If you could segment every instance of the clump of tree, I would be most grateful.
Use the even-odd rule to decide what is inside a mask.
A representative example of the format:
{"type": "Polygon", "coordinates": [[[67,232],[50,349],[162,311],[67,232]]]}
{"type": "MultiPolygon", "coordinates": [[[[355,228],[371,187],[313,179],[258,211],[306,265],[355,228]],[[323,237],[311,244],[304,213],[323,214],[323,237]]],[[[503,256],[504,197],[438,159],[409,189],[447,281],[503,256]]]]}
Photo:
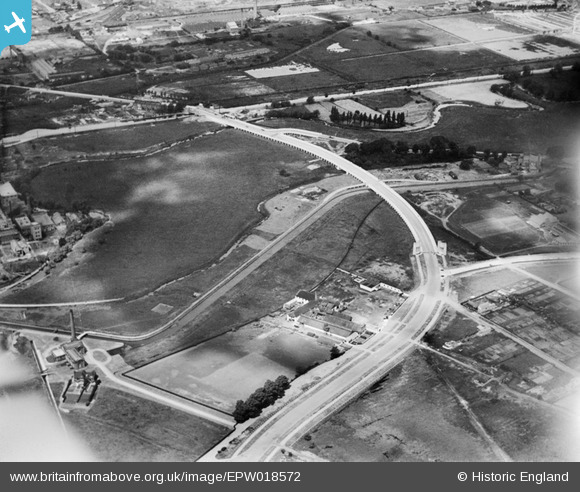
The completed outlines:
{"type": "Polygon", "coordinates": [[[31,340],[23,336],[19,335],[16,339],[14,345],[13,345],[19,354],[24,355],[28,355],[32,353],[31,340]]]}
{"type": "Polygon", "coordinates": [[[305,120],[316,120],[320,118],[320,113],[318,110],[310,111],[305,108],[301,107],[292,107],[279,110],[271,110],[266,113],[266,117],[277,118],[291,118],[305,120]]]}
{"type": "Polygon", "coordinates": [[[381,138],[359,144],[352,143],[345,147],[346,158],[364,169],[369,169],[385,167],[393,167],[416,164],[453,161],[472,157],[476,151],[475,147],[471,145],[464,149],[460,148],[457,143],[443,136],[434,136],[428,142],[416,143],[411,147],[405,140],[399,140],[394,142],[386,138],[381,138]]]}
{"type": "Polygon", "coordinates": [[[169,103],[159,105],[157,109],[157,113],[162,114],[175,114],[183,112],[185,108],[186,104],[180,101],[178,102],[167,102],[169,103]]]}
{"type": "Polygon", "coordinates": [[[267,380],[262,388],[258,389],[251,394],[246,401],[240,400],[237,401],[233,416],[237,423],[241,423],[260,415],[262,410],[271,405],[277,400],[283,397],[286,391],[290,386],[290,382],[286,376],[279,376],[275,381],[267,380]]]}
{"type": "Polygon", "coordinates": [[[384,129],[395,128],[400,128],[405,126],[405,112],[395,112],[387,111],[384,115],[375,113],[373,116],[359,111],[341,111],[335,106],[333,106],[330,115],[330,119],[333,123],[343,125],[365,127],[372,127],[384,129]]]}
{"type": "Polygon", "coordinates": [[[273,101],[270,105],[271,108],[273,109],[286,108],[292,106],[292,103],[288,101],[284,100],[281,100],[277,101],[273,101]]]}
{"type": "Polygon", "coordinates": [[[344,354],[344,351],[339,348],[339,347],[335,345],[331,348],[330,353],[330,359],[333,360],[339,357],[344,354]]]}

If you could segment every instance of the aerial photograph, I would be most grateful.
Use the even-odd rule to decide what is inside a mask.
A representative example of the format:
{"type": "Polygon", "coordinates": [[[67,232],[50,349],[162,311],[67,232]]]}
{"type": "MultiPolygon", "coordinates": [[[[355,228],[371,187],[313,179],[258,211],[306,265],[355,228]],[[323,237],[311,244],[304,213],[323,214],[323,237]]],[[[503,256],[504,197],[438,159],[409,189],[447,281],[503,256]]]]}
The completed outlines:
{"type": "Polygon", "coordinates": [[[580,0],[30,0],[27,13],[16,5],[0,12],[0,222],[0,462],[578,462],[580,456],[580,0]]]}

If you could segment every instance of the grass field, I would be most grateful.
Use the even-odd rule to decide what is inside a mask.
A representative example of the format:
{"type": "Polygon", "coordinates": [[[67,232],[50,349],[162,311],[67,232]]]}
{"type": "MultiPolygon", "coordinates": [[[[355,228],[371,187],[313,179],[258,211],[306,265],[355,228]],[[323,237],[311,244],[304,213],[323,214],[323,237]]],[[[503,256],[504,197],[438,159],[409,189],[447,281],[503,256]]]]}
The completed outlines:
{"type": "Polygon", "coordinates": [[[491,438],[515,461],[533,462],[538,461],[578,461],[580,454],[574,419],[511,393],[506,393],[502,387],[485,392],[474,382],[473,373],[463,369],[443,358],[436,358],[437,368],[448,380],[466,402],[491,438]]]}
{"type": "Polygon", "coordinates": [[[136,77],[134,73],[130,73],[121,75],[109,77],[83,82],[59,86],[58,89],[67,91],[84,93],[88,94],[105,95],[111,96],[130,95],[135,94],[139,92],[137,85],[136,77]]]}
{"type": "MultiPolygon", "coordinates": [[[[98,461],[134,461],[139,462],[194,461],[228,434],[228,429],[205,420],[140,397],[101,385],[98,390],[97,398],[88,412],[73,411],[63,415],[63,419],[91,450],[98,461]]],[[[60,394],[60,385],[54,385],[53,390],[56,395],[60,394]]]]}
{"type": "Polygon", "coordinates": [[[181,145],[153,156],[113,162],[58,166],[45,169],[32,183],[34,196],[41,201],[52,200],[67,206],[76,201],[85,201],[112,214],[114,225],[97,232],[97,236],[78,266],[57,274],[13,297],[38,301],[107,298],[122,296],[137,296],[177,277],[181,277],[219,257],[245,229],[261,217],[256,207],[266,196],[314,177],[323,170],[309,171],[307,157],[300,152],[237,132],[229,130],[181,145]],[[283,168],[290,176],[285,178],[279,174],[283,168]]]}
{"type": "Polygon", "coordinates": [[[317,88],[322,88],[335,86],[348,83],[344,78],[327,71],[321,70],[322,71],[294,75],[260,79],[261,82],[278,92],[305,90],[311,90],[315,93],[317,88]]]}
{"type": "Polygon", "coordinates": [[[217,303],[213,305],[193,322],[181,331],[166,332],[162,338],[128,351],[125,356],[128,363],[136,367],[167,354],[192,346],[263,316],[279,308],[301,289],[311,289],[328,276],[342,261],[345,268],[354,269],[364,264],[371,258],[380,257],[406,267],[410,266],[409,254],[412,247],[412,237],[401,220],[388,206],[381,206],[374,210],[379,200],[369,193],[361,197],[350,197],[341,202],[281,251],[241,282],[217,303]]]}
{"type": "Polygon", "coordinates": [[[349,28],[349,29],[339,32],[324,42],[307,49],[301,55],[316,63],[326,63],[340,61],[340,60],[381,53],[388,53],[397,51],[396,49],[387,45],[371,36],[367,36],[365,32],[362,28],[349,28]],[[342,48],[349,51],[336,52],[328,50],[328,47],[337,44],[342,48]]]}
{"type": "Polygon", "coordinates": [[[576,268],[576,262],[572,261],[556,261],[552,262],[544,262],[536,264],[530,264],[520,267],[530,273],[553,283],[564,283],[567,281],[576,281],[580,275],[580,273],[576,268]]]}
{"type": "Polygon", "coordinates": [[[358,97],[359,102],[373,108],[400,107],[414,100],[414,96],[412,93],[405,91],[398,91],[394,92],[388,92],[376,94],[359,96],[358,97]]]}
{"type": "Polygon", "coordinates": [[[551,104],[542,112],[525,111],[502,108],[479,108],[457,107],[444,109],[442,117],[435,128],[411,134],[396,131],[390,134],[392,141],[403,137],[408,143],[428,141],[434,135],[443,135],[465,146],[472,144],[479,149],[489,148],[501,152],[505,150],[511,152],[534,152],[545,153],[546,149],[553,145],[561,145],[571,151],[577,147],[577,136],[580,132],[580,112],[574,104],[551,104]]]}
{"type": "MultiPolygon", "coordinates": [[[[442,110],[442,117],[434,128],[413,132],[389,132],[388,138],[392,141],[403,140],[410,144],[428,142],[434,136],[442,135],[463,146],[475,145],[479,151],[488,148],[496,151],[544,153],[550,146],[559,145],[567,149],[569,155],[576,151],[580,126],[580,113],[576,104],[546,103],[544,111],[535,111],[489,107],[450,107],[442,110]]],[[[324,127],[319,122],[277,119],[261,122],[263,126],[282,128],[295,127],[324,132],[324,127]]],[[[371,131],[336,127],[333,131],[337,136],[359,140],[373,140],[378,138],[379,133],[371,131]]]]}
{"type": "Polygon", "coordinates": [[[202,123],[191,120],[185,121],[181,119],[153,124],[148,124],[75,134],[76,135],[48,138],[35,141],[34,146],[30,143],[21,144],[17,147],[22,151],[33,156],[37,155],[41,157],[46,156],[46,147],[50,147],[57,154],[62,151],[77,152],[88,154],[95,152],[119,152],[145,149],[157,144],[168,144],[218,129],[220,125],[207,122],[202,123]]]}
{"type": "Polygon", "coordinates": [[[331,461],[381,461],[487,461],[493,458],[483,440],[476,434],[459,404],[453,395],[420,353],[415,353],[407,358],[384,379],[375,385],[358,399],[336,414],[309,434],[309,438],[300,440],[298,446],[300,450],[312,452],[331,461]]]}
{"type": "MultiPolygon", "coordinates": [[[[2,109],[3,114],[0,120],[0,136],[13,135],[17,135],[33,129],[41,128],[54,129],[60,126],[51,119],[54,117],[61,116],[63,112],[69,110],[75,105],[86,103],[88,101],[75,98],[61,98],[50,102],[43,102],[38,104],[24,105],[19,104],[17,109],[9,109],[9,106],[3,106],[2,109]]],[[[8,93],[8,98],[10,98],[10,93],[8,93]]]]}
{"type": "Polygon", "coordinates": [[[283,374],[291,380],[299,373],[316,363],[324,362],[329,359],[331,343],[318,341],[312,338],[272,326],[260,327],[252,324],[210,340],[185,351],[174,354],[133,371],[126,375],[192,400],[200,402],[227,412],[232,412],[238,399],[244,400],[256,389],[264,384],[267,379],[273,380],[283,374]]]}
{"type": "Polygon", "coordinates": [[[369,58],[358,58],[333,61],[329,60],[325,64],[329,69],[346,78],[354,79],[358,81],[403,80],[434,74],[450,74],[457,71],[478,69],[493,66],[504,63],[504,59],[498,55],[471,45],[449,47],[445,46],[436,47],[428,50],[419,50],[408,52],[397,52],[383,54],[369,58]]]}

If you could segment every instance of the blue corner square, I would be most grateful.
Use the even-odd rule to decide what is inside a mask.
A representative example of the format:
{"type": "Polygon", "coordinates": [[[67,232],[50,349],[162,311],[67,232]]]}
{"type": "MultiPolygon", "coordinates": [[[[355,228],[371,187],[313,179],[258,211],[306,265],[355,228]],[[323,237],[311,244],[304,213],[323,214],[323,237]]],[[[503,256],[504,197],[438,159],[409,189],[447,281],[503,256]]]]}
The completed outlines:
{"type": "Polygon", "coordinates": [[[32,27],[32,15],[31,0],[0,0],[0,51],[6,47],[12,45],[20,45],[28,43],[31,39],[32,27]]]}

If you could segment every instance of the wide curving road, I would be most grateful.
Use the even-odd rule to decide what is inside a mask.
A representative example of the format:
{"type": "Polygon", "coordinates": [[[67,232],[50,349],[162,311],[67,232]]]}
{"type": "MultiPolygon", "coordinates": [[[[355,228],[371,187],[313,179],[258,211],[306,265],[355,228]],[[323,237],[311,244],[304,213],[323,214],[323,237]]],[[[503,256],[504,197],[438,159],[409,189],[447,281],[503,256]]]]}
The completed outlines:
{"type": "MultiPolygon", "coordinates": [[[[400,310],[387,321],[378,333],[362,346],[353,348],[334,363],[334,370],[322,375],[316,383],[306,391],[291,389],[286,399],[272,409],[270,417],[257,428],[235,451],[230,459],[244,461],[264,461],[276,459],[281,447],[292,444],[298,438],[360,393],[391,369],[415,349],[415,343],[436,323],[443,308],[446,292],[436,251],[436,243],[428,227],[414,209],[395,191],[373,175],[330,151],[273,129],[266,129],[244,122],[224,117],[204,108],[188,108],[193,112],[219,123],[239,129],[267,139],[285,144],[303,150],[332,164],[356,178],[386,201],[397,213],[409,228],[421,252],[416,258],[420,285],[411,295],[400,310]]],[[[238,427],[234,433],[203,457],[201,461],[212,461],[216,459],[216,452],[234,437],[238,437],[251,423],[238,427]]],[[[298,380],[294,386],[301,385],[298,380]]]]}

